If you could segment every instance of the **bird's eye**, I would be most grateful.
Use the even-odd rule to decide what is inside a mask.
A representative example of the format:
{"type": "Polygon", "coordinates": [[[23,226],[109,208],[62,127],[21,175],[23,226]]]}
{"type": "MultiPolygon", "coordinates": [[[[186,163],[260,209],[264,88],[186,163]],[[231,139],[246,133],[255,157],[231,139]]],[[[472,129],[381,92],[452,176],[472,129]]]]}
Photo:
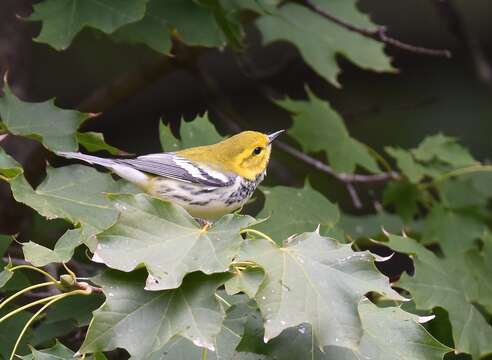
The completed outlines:
{"type": "Polygon", "coordinates": [[[261,147],[256,147],[253,151],[253,155],[258,155],[262,152],[263,148],[261,147]]]}

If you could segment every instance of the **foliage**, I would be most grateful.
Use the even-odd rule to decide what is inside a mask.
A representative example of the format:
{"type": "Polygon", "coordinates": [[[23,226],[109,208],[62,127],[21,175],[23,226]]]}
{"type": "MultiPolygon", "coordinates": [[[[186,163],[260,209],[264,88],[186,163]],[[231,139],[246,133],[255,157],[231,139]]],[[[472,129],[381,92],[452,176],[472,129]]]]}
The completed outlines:
{"type": "MultiPolygon", "coordinates": [[[[381,155],[353,136],[335,105],[306,85],[302,98],[288,96],[272,101],[278,112],[284,110],[291,124],[278,148],[274,146],[272,163],[285,165],[280,149],[297,157],[282,168],[293,181],[278,184],[268,176],[269,184],[260,187],[254,200],[241,214],[233,213],[205,226],[179,206],[151,196],[108,173],[83,165],[68,165],[55,157],[57,151],[85,150],[120,155],[126,153],[107,143],[102,132],[90,131],[84,126],[96,115],[59,107],[55,101],[35,102],[21,100],[6,81],[0,101],[0,144],[4,146],[4,134],[16,141],[36,140],[43,146],[46,162],[34,177],[27,163],[7,147],[0,147],[0,179],[16,201],[35,213],[43,231],[21,232],[21,246],[15,236],[0,235],[1,266],[0,279],[0,359],[71,359],[75,356],[102,360],[113,350],[125,351],[134,359],[264,359],[431,359],[456,358],[453,351],[478,360],[492,354],[492,290],[490,257],[492,253],[490,166],[479,161],[456,139],[440,133],[427,137],[412,150],[389,145],[381,155]],[[381,193],[372,193],[377,212],[349,214],[345,203],[336,204],[325,182],[326,174],[341,182],[357,200],[356,183],[380,184],[381,193]],[[414,268],[388,275],[383,268],[394,260],[374,254],[383,249],[411,262],[414,268]],[[321,182],[319,173],[294,179],[299,160],[324,172],[321,182]],[[412,237],[389,234],[386,230],[408,232],[412,237]]],[[[339,55],[365,70],[394,72],[382,39],[372,36],[382,30],[358,9],[356,1],[196,0],[46,0],[36,3],[28,20],[38,22],[42,29],[34,40],[60,51],[68,48],[84,29],[123,46],[138,44],[195,75],[201,73],[193,57],[209,48],[229,51],[236,58],[249,49],[247,33],[254,27],[264,46],[280,40],[291,44],[322,81],[341,87],[339,55]],[[331,22],[324,12],[343,20],[331,22]]],[[[231,116],[219,121],[220,109],[234,114],[225,100],[206,114],[175,121],[159,119],[158,137],[163,151],[174,151],[192,146],[214,144],[245,124],[231,116]]],[[[208,84],[217,98],[217,86],[208,84]]]]}

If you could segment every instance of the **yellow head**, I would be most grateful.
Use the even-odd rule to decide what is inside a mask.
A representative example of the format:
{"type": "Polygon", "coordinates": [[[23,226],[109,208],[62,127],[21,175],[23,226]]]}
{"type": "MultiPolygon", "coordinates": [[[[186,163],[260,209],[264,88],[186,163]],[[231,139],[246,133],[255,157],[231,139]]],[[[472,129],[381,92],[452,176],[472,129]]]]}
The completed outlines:
{"type": "Polygon", "coordinates": [[[247,179],[253,180],[266,169],[270,158],[271,148],[271,142],[285,130],[281,130],[269,135],[254,131],[245,131],[235,135],[218,143],[213,145],[197,147],[183,150],[178,152],[181,155],[195,161],[207,164],[221,171],[226,171],[235,173],[247,179]]]}

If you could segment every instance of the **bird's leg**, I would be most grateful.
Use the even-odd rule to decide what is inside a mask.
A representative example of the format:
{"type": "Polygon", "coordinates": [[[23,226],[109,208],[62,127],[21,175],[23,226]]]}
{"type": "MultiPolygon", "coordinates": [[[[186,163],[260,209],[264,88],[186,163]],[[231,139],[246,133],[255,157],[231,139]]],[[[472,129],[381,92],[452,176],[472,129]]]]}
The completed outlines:
{"type": "Polygon", "coordinates": [[[201,218],[195,218],[195,219],[202,227],[202,231],[207,231],[210,227],[212,224],[212,222],[206,220],[201,218]]]}

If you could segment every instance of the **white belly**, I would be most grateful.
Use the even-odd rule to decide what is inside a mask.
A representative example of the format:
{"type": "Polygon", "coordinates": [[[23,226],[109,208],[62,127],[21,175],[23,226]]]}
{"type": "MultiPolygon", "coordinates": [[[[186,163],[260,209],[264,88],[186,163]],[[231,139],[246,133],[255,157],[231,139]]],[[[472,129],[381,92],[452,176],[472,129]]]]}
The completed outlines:
{"type": "Polygon", "coordinates": [[[241,187],[241,180],[239,176],[231,186],[219,187],[212,187],[199,184],[187,183],[177,180],[166,178],[155,178],[144,188],[148,193],[152,195],[177,204],[184,208],[194,217],[209,220],[216,220],[222,216],[241,208],[251,195],[243,198],[235,195],[241,187]]]}

